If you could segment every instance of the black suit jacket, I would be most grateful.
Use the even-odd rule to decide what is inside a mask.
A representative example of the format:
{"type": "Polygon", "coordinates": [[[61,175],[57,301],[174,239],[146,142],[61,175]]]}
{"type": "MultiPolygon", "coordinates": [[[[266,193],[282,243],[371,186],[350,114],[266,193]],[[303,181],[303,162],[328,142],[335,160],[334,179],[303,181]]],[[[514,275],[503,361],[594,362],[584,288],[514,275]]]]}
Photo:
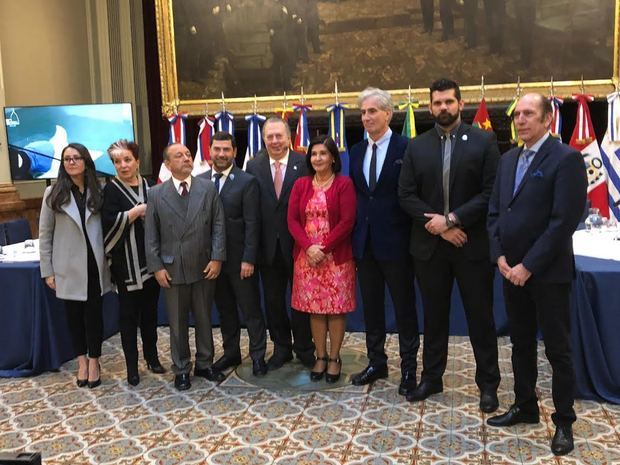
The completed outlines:
{"type": "MultiPolygon", "coordinates": [[[[223,266],[226,271],[239,272],[241,262],[256,264],[260,234],[259,189],[255,178],[234,165],[219,194],[225,214],[226,234],[226,255],[227,259],[223,266]]],[[[211,180],[213,172],[209,171],[198,176],[211,180]]]]}
{"type": "MultiPolygon", "coordinates": [[[[462,123],[457,132],[450,164],[449,208],[458,218],[468,238],[467,242],[463,247],[464,254],[471,259],[483,259],[488,257],[488,238],[486,228],[486,219],[489,199],[492,191],[498,160],[500,155],[494,134],[462,123]]],[[[444,214],[442,153],[441,140],[438,131],[434,128],[411,140],[405,154],[399,185],[399,193],[401,206],[412,219],[410,250],[415,259],[426,260],[431,257],[439,241],[444,240],[438,235],[432,235],[423,227],[429,220],[423,213],[444,214]]]]}
{"type": "Polygon", "coordinates": [[[513,191],[517,161],[522,149],[514,148],[502,156],[489,206],[488,227],[490,242],[491,259],[495,263],[500,256],[504,255],[509,265],[514,266],[521,263],[532,273],[532,280],[557,283],[570,282],[574,275],[574,260],[572,246],[572,236],[578,224],[586,203],[587,179],[585,165],[581,154],[553,137],[549,137],[535,155],[515,195],[513,191]]]}
{"type": "Polygon", "coordinates": [[[276,196],[271,170],[269,157],[266,151],[261,151],[256,157],[248,162],[246,171],[254,176],[258,182],[260,194],[261,232],[259,262],[268,265],[272,265],[276,252],[276,246],[279,238],[282,254],[292,268],[293,261],[292,254],[294,242],[288,230],[287,219],[288,204],[291,190],[294,183],[298,178],[308,174],[305,156],[296,152],[290,151],[281,194],[279,200],[276,196]]]}
{"type": "Polygon", "coordinates": [[[392,133],[383,165],[374,192],[371,192],[363,173],[363,163],[368,144],[367,140],[355,144],[350,150],[350,175],[356,188],[357,202],[356,222],[352,237],[353,251],[355,258],[360,259],[363,255],[366,242],[369,232],[371,237],[373,254],[378,260],[393,261],[402,259],[407,253],[410,231],[410,220],[401,208],[398,202],[398,181],[402,165],[402,159],[409,139],[396,133],[392,133]]]}

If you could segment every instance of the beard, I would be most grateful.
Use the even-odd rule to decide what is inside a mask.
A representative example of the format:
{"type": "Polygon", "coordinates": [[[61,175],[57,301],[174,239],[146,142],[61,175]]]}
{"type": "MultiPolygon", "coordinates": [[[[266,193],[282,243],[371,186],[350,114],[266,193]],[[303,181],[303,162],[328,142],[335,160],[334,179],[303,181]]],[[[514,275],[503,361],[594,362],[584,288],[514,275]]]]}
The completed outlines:
{"type": "Polygon", "coordinates": [[[452,114],[446,111],[447,112],[442,112],[437,115],[433,115],[437,124],[444,127],[450,126],[452,124],[459,118],[460,114],[458,111],[454,114],[452,114]]]}

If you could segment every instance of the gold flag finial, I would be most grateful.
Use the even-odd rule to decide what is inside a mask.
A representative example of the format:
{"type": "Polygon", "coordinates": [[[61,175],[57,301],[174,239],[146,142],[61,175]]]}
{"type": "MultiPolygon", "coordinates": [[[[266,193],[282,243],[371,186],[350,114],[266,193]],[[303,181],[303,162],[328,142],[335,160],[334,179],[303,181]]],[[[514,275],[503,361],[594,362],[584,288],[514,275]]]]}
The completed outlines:
{"type": "Polygon", "coordinates": [[[339,104],[339,97],[338,88],[337,79],[335,82],[334,92],[335,94],[335,100],[336,104],[339,104]]]}
{"type": "Polygon", "coordinates": [[[554,81],[553,76],[551,76],[550,81],[550,95],[553,99],[555,96],[555,92],[554,81]]]}
{"type": "Polygon", "coordinates": [[[517,79],[516,96],[519,98],[522,92],[521,82],[520,79],[520,75],[518,75],[517,79]]]}
{"type": "Polygon", "coordinates": [[[222,90],[221,95],[221,108],[222,112],[226,112],[226,108],[224,92],[222,90]]]}
{"type": "Polygon", "coordinates": [[[485,98],[485,88],[484,75],[482,75],[481,78],[480,92],[481,96],[481,100],[485,98]]]}
{"type": "Polygon", "coordinates": [[[257,98],[256,94],[254,94],[253,107],[253,114],[255,114],[255,116],[258,112],[257,98]]]}
{"type": "Polygon", "coordinates": [[[581,75],[580,88],[581,94],[585,94],[585,87],[583,74],[581,75]]]}
{"type": "Polygon", "coordinates": [[[300,101],[303,106],[305,102],[305,101],[303,85],[302,85],[300,89],[300,101]]]}

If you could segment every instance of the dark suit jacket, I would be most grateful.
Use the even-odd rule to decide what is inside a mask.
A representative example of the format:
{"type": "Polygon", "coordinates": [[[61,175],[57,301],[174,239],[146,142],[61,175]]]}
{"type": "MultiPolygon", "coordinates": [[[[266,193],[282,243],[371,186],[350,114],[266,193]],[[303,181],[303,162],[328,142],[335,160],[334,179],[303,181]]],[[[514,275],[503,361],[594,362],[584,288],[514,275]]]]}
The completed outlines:
{"type": "Polygon", "coordinates": [[[225,217],[221,202],[212,183],[207,180],[193,177],[189,193],[187,213],[183,209],[180,196],[175,188],[172,178],[167,181],[152,188],[149,192],[145,222],[146,242],[146,255],[148,270],[153,273],[165,268],[171,276],[173,285],[194,283],[204,278],[203,270],[210,260],[226,261],[225,236],[225,217]]]}
{"type": "Polygon", "coordinates": [[[290,151],[281,194],[279,200],[276,196],[271,171],[269,156],[266,151],[262,151],[253,159],[248,162],[246,171],[254,176],[258,180],[260,194],[261,230],[259,263],[272,265],[276,251],[276,245],[279,238],[282,254],[292,268],[292,254],[294,241],[288,230],[287,219],[288,204],[291,190],[293,185],[298,178],[308,174],[306,165],[305,156],[296,152],[290,151]]]}
{"type": "Polygon", "coordinates": [[[502,156],[489,206],[488,227],[490,242],[491,259],[494,263],[504,254],[510,267],[522,263],[532,274],[531,280],[559,283],[572,281],[574,273],[574,260],[572,246],[572,236],[578,224],[586,201],[587,177],[582,154],[553,137],[549,137],[542,145],[532,161],[514,197],[513,190],[517,161],[522,148],[514,148],[502,156]]]}
{"type": "MultiPolygon", "coordinates": [[[[219,194],[222,202],[226,219],[226,261],[223,266],[226,271],[239,273],[241,262],[255,264],[257,259],[258,247],[260,237],[259,208],[260,203],[258,183],[254,177],[234,165],[219,194]]],[[[209,171],[197,177],[211,180],[213,172],[209,171]]]]}
{"type": "MultiPolygon", "coordinates": [[[[488,257],[488,238],[486,228],[486,218],[489,199],[492,191],[499,155],[495,134],[462,123],[457,132],[450,164],[450,186],[449,191],[450,209],[458,218],[468,237],[467,243],[463,247],[464,255],[470,259],[484,259],[488,257]]],[[[427,261],[432,255],[438,243],[443,240],[439,235],[432,235],[424,227],[428,220],[423,213],[433,213],[444,214],[442,152],[441,139],[436,129],[432,128],[409,143],[403,162],[399,185],[400,204],[412,219],[410,251],[414,258],[427,261]]]]}
{"type": "Polygon", "coordinates": [[[387,261],[402,260],[407,254],[410,230],[410,220],[400,207],[398,201],[398,181],[402,165],[402,159],[409,139],[393,132],[388,147],[386,157],[377,181],[375,191],[371,192],[363,173],[363,162],[368,143],[367,139],[350,147],[350,175],[356,188],[357,200],[357,209],[356,222],[353,234],[353,253],[356,259],[360,259],[363,255],[369,232],[372,243],[373,253],[376,259],[387,261]]]}

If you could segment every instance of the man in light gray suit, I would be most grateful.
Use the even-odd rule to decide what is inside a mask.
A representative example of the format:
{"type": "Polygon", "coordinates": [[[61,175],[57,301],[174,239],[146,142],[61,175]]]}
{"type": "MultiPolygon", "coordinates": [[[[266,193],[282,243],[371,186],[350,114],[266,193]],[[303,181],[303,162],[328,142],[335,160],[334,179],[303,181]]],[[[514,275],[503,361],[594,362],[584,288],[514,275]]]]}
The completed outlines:
{"type": "Polygon", "coordinates": [[[192,177],[193,158],[188,148],[181,144],[170,144],[164,151],[164,163],[172,174],[172,178],[150,190],[146,214],[146,254],[148,270],[153,273],[160,286],[164,288],[170,327],[170,340],[175,386],[178,390],[188,390],[191,386],[189,373],[192,367],[188,336],[189,313],[191,308],[195,319],[196,363],[194,374],[218,382],[224,380],[224,374],[212,367],[214,349],[210,318],[216,279],[220,273],[222,262],[226,259],[225,246],[225,217],[223,208],[213,183],[207,180],[192,177]]]}

